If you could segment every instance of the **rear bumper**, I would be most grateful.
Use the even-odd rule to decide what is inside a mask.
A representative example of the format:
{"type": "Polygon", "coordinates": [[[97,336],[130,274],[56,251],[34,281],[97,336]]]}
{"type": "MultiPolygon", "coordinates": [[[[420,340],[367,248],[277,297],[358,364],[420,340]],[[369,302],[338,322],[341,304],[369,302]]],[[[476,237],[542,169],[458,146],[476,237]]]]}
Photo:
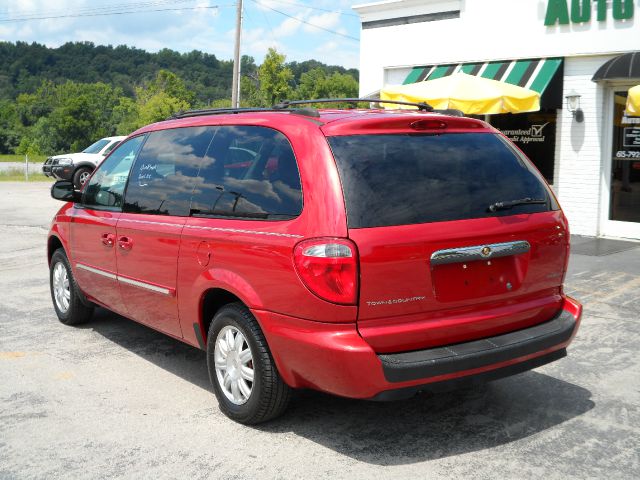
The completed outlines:
{"type": "Polygon", "coordinates": [[[562,310],[555,318],[535,326],[493,337],[441,347],[402,353],[377,355],[382,364],[385,377],[391,383],[434,377],[496,364],[545,351],[557,345],[566,344],[571,338],[578,322],[568,310],[562,310]]]}
{"type": "Polygon", "coordinates": [[[442,391],[468,384],[491,380],[523,372],[566,356],[566,349],[579,327],[582,306],[573,299],[567,298],[559,314],[539,325],[485,339],[417,351],[392,354],[376,354],[358,333],[355,324],[332,324],[304,320],[263,311],[253,311],[260,323],[281,376],[286,383],[295,388],[311,388],[346,397],[377,400],[405,398],[421,391],[442,391]]]}

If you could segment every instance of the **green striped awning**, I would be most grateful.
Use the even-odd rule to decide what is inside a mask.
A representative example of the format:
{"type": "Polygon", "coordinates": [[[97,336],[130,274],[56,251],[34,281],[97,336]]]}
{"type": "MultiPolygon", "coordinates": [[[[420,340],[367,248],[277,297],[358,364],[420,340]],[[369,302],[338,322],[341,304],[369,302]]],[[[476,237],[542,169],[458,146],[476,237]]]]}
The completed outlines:
{"type": "Polygon", "coordinates": [[[467,63],[424,66],[414,67],[404,80],[403,84],[408,84],[436,79],[460,72],[468,74],[501,81],[533,90],[538,92],[542,95],[547,87],[562,64],[562,58],[545,58],[540,59],[494,61],[482,63],[467,63]]]}

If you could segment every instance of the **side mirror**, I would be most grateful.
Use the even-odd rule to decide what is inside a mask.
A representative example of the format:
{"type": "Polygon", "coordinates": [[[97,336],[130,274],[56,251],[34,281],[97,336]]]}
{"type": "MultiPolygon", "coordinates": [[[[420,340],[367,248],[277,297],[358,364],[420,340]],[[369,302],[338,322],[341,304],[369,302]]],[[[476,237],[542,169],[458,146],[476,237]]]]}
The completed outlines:
{"type": "Polygon", "coordinates": [[[63,201],[67,201],[78,202],[81,200],[81,192],[74,189],[73,182],[63,180],[55,182],[51,188],[51,194],[52,198],[63,201]]]}

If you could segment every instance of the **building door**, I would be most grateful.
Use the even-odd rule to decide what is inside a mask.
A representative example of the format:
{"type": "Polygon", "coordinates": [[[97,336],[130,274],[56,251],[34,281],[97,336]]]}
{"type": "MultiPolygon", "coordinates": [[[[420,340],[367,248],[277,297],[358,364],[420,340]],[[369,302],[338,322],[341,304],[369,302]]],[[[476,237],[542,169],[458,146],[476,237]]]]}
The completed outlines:
{"type": "Polygon", "coordinates": [[[615,87],[610,95],[611,141],[610,160],[604,162],[605,172],[608,176],[603,205],[604,211],[603,234],[611,236],[640,239],[640,117],[633,117],[625,115],[625,110],[628,88],[624,87],[615,87]]]}

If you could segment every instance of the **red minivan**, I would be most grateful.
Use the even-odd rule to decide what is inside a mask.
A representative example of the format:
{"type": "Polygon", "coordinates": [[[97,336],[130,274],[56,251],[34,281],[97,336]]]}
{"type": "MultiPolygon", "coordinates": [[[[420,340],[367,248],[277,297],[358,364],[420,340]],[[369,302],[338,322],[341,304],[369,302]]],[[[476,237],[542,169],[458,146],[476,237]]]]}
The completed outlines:
{"type": "Polygon", "coordinates": [[[525,156],[494,128],[479,120],[425,111],[287,109],[192,111],[134,132],[105,159],[80,193],[68,182],[56,182],[51,196],[67,202],[55,216],[47,242],[53,305],[60,321],[71,326],[89,320],[95,306],[104,307],[206,351],[211,381],[222,412],[240,423],[255,424],[276,417],[286,409],[292,389],[311,388],[350,398],[381,400],[406,398],[423,391],[435,392],[522,372],[561,358],[578,329],[582,305],[564,294],[563,285],[569,254],[568,224],[550,188],[525,156]]]}

